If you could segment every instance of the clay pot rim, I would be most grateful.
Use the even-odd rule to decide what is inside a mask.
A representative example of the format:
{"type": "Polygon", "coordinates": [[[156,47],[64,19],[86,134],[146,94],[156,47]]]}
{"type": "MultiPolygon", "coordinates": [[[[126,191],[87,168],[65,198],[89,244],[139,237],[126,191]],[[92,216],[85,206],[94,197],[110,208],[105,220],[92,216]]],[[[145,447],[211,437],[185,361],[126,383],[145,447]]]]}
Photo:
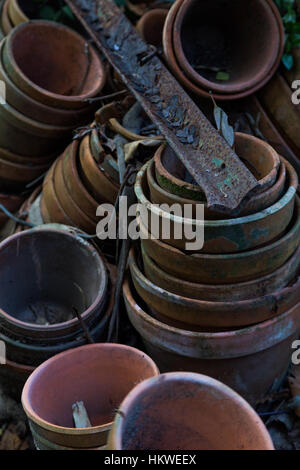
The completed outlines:
{"type": "Polygon", "coordinates": [[[148,21],[153,19],[156,19],[157,15],[166,19],[168,12],[168,10],[163,8],[154,8],[145,12],[138,21],[136,25],[136,28],[139,33],[143,39],[145,41],[146,41],[144,35],[144,28],[148,26],[149,27],[148,21]]]}
{"type": "Polygon", "coordinates": [[[159,376],[149,378],[143,381],[130,391],[121,404],[119,408],[120,412],[116,415],[113,427],[109,438],[110,446],[114,450],[122,450],[123,432],[124,425],[126,418],[130,413],[141,396],[146,392],[151,393],[151,389],[162,384],[168,384],[172,388],[178,383],[192,383],[209,389],[211,394],[215,389],[223,395],[224,400],[229,400],[235,403],[238,408],[248,417],[248,419],[260,434],[266,448],[266,450],[274,450],[273,442],[267,429],[260,417],[247,401],[231,388],[219,381],[211,377],[202,374],[190,372],[169,372],[161,374],[159,376]]]}
{"type": "Polygon", "coordinates": [[[8,366],[9,368],[16,369],[19,371],[30,374],[35,370],[35,366],[32,366],[19,363],[13,361],[8,359],[6,359],[6,364],[4,364],[4,366],[8,366]]]}
{"type": "Polygon", "coordinates": [[[14,27],[13,23],[12,22],[8,13],[9,1],[11,0],[4,0],[3,3],[3,5],[1,7],[1,28],[3,31],[4,35],[6,35],[10,33],[10,32],[14,27]],[[3,23],[3,18],[7,24],[5,26],[3,23]],[[11,28],[10,29],[10,30],[7,29],[11,28]]]}
{"type": "MultiPolygon", "coordinates": [[[[293,310],[299,309],[300,302],[287,311],[268,320],[251,326],[230,331],[222,332],[204,332],[185,330],[166,324],[156,319],[146,312],[138,303],[134,297],[130,283],[130,277],[127,272],[123,285],[123,294],[125,301],[130,305],[130,309],[134,312],[137,317],[142,319],[142,322],[149,325],[156,330],[176,337],[181,339],[180,345],[195,341],[201,345],[201,341],[207,341],[209,344],[214,343],[222,347],[224,351],[224,344],[229,340],[236,340],[235,351],[232,355],[226,352],[226,357],[222,352],[222,357],[230,358],[239,357],[241,354],[248,355],[258,352],[266,348],[265,342],[259,339],[260,343],[253,345],[253,340],[250,345],[246,345],[246,352],[245,346],[240,339],[247,337],[253,338],[257,332],[261,332],[267,329],[271,330],[274,325],[279,324],[285,321],[288,323],[288,318],[293,310]],[[255,345],[255,350],[252,349],[255,345]]],[[[282,341],[291,335],[290,328],[285,328],[280,336],[275,333],[272,338],[272,330],[269,339],[272,344],[267,346],[269,347],[282,341]]],[[[168,348],[169,339],[166,342],[162,335],[155,340],[155,344],[169,351],[177,353],[174,349],[168,348]]],[[[190,357],[185,351],[182,355],[190,357]]],[[[215,357],[220,359],[220,354],[215,357]]],[[[209,352],[209,357],[213,357],[209,352]]]]}
{"type": "MultiPolygon", "coordinates": [[[[292,286],[287,286],[267,296],[263,296],[239,301],[224,301],[222,302],[201,300],[193,299],[172,293],[151,282],[143,273],[138,265],[135,252],[130,250],[128,261],[131,273],[135,274],[131,276],[134,277],[144,286],[142,288],[150,291],[152,296],[162,297],[164,293],[168,293],[166,297],[170,302],[175,300],[177,305],[180,304],[185,304],[185,306],[192,306],[194,309],[203,308],[203,312],[205,311],[211,310],[217,313],[223,309],[227,311],[237,311],[238,307],[244,311],[252,305],[256,304],[258,309],[267,301],[268,297],[274,297],[275,300],[277,294],[283,295],[291,290],[294,290],[300,286],[300,268],[298,271],[295,281],[292,286]]],[[[198,324],[194,322],[189,322],[192,324],[198,324]]],[[[166,313],[160,312],[161,313],[166,316],[166,313]]],[[[198,314],[201,315],[201,310],[198,314]]]]}
{"type": "Polygon", "coordinates": [[[40,164],[47,164],[51,165],[56,158],[57,158],[58,154],[57,152],[49,156],[43,157],[28,157],[16,154],[15,154],[7,149],[2,147],[0,147],[0,158],[1,158],[6,161],[10,161],[12,163],[26,164],[26,160],[28,165],[29,164],[33,163],[33,167],[35,163],[40,164]],[[20,163],[20,159],[24,159],[24,163],[20,163]],[[16,156],[16,160],[14,160],[15,155],[16,156]],[[5,157],[8,156],[8,158],[5,157]]]}
{"type": "MultiPolygon", "coordinates": [[[[53,227],[48,226],[52,224],[46,224],[46,226],[42,225],[22,232],[16,233],[2,241],[0,244],[0,251],[4,249],[12,242],[24,237],[29,237],[34,233],[43,231],[43,232],[55,234],[58,236],[65,236],[77,244],[82,244],[81,248],[84,248],[89,251],[92,256],[97,259],[99,270],[99,274],[101,270],[101,276],[100,283],[96,299],[94,301],[81,315],[83,321],[102,299],[105,294],[108,281],[108,277],[105,264],[102,258],[96,248],[92,244],[87,242],[81,238],[79,233],[75,235],[70,232],[63,231],[53,227]]],[[[38,324],[24,322],[12,316],[0,308],[0,313],[9,323],[27,330],[33,330],[36,332],[45,332],[55,330],[62,330],[71,327],[79,322],[78,317],[64,322],[47,325],[36,325],[38,324]]]]}
{"type": "Polygon", "coordinates": [[[274,25],[276,24],[278,33],[277,40],[277,50],[276,54],[274,53],[271,62],[270,60],[267,68],[264,63],[264,65],[256,76],[245,80],[237,85],[231,85],[219,83],[206,79],[201,73],[197,73],[187,59],[182,46],[182,23],[186,14],[190,9],[191,4],[190,0],[184,0],[181,4],[173,24],[173,48],[175,56],[179,65],[183,66],[183,72],[196,86],[203,87],[208,90],[212,90],[218,93],[241,93],[245,90],[253,89],[258,84],[268,75],[270,71],[278,61],[278,56],[281,58],[283,50],[284,40],[284,34],[282,26],[280,24],[277,12],[275,13],[270,1],[261,2],[261,4],[265,10],[265,15],[272,18],[274,25]]]}
{"type": "Polygon", "coordinates": [[[115,118],[111,118],[108,122],[109,122],[109,126],[114,132],[119,134],[130,141],[147,140],[154,140],[163,141],[166,139],[162,136],[152,136],[154,137],[140,135],[133,132],[127,129],[115,118]]]}
{"type": "Polygon", "coordinates": [[[202,227],[203,225],[210,228],[222,226],[231,226],[251,223],[268,217],[278,212],[290,202],[294,197],[296,193],[298,185],[298,177],[295,170],[288,162],[286,164],[290,181],[289,182],[289,187],[283,196],[274,204],[268,208],[251,215],[238,217],[233,219],[213,220],[205,220],[205,221],[194,219],[190,219],[177,216],[162,210],[151,203],[144,194],[143,187],[144,183],[148,185],[147,178],[147,169],[150,163],[148,161],[137,174],[136,182],[134,187],[135,193],[139,203],[146,207],[148,210],[156,215],[166,219],[170,219],[173,223],[182,224],[184,223],[202,227]]]}
{"type": "Polygon", "coordinates": [[[14,26],[23,23],[21,22],[26,22],[30,20],[25,14],[20,7],[19,4],[18,0],[9,0],[9,4],[8,9],[10,18],[14,25],[14,26]]]}
{"type": "Polygon", "coordinates": [[[12,169],[21,170],[26,172],[27,171],[36,171],[40,170],[43,171],[48,169],[51,165],[51,161],[47,163],[42,164],[38,164],[38,161],[36,165],[27,163],[29,164],[15,163],[4,159],[0,157],[0,164],[4,166],[10,167],[12,169]]]}
{"type": "Polygon", "coordinates": [[[87,93],[75,96],[61,95],[51,92],[39,86],[30,80],[22,71],[16,62],[13,54],[11,44],[18,33],[29,26],[44,26],[65,31],[72,36],[83,41],[84,39],[81,35],[74,30],[61,24],[45,20],[30,20],[15,27],[9,36],[9,40],[6,41],[6,49],[8,53],[10,62],[21,78],[29,84],[31,88],[35,89],[38,93],[43,95],[45,94],[50,98],[63,102],[72,103],[84,102],[88,99],[97,95],[104,85],[106,80],[105,68],[99,55],[93,46],[89,45],[91,51],[94,57],[94,60],[97,60],[102,73],[103,74],[98,74],[98,84],[94,88],[94,89],[87,93]],[[99,83],[99,78],[101,79],[99,83]]]}
{"type": "MultiPolygon", "coordinates": [[[[203,89],[199,88],[184,75],[177,62],[173,48],[173,24],[179,9],[183,1],[184,0],[177,0],[172,6],[166,19],[163,32],[163,48],[165,57],[169,67],[174,75],[183,85],[196,95],[211,99],[211,94],[203,89]]],[[[224,101],[244,98],[257,91],[261,88],[271,79],[279,65],[281,60],[281,56],[279,53],[278,60],[266,78],[255,87],[242,93],[232,94],[223,94],[213,93],[212,96],[217,100],[224,101]]],[[[278,20],[279,24],[283,29],[282,23],[275,5],[270,4],[278,20]]]]}
{"type": "Polygon", "coordinates": [[[118,350],[121,352],[130,351],[144,360],[152,367],[154,374],[159,375],[159,370],[154,361],[146,354],[136,348],[127,345],[114,343],[94,343],[67,350],[60,353],[52,357],[44,362],[35,369],[26,382],[22,392],[21,402],[27,417],[39,426],[43,428],[59,434],[84,435],[87,435],[110,430],[113,423],[113,421],[102,425],[87,427],[89,428],[71,428],[55,425],[39,417],[30,404],[29,397],[29,390],[31,383],[37,375],[38,375],[53,362],[60,361],[61,357],[65,357],[69,355],[73,355],[74,351],[79,352],[84,349],[99,349],[100,351],[104,349],[113,349],[118,350]]]}

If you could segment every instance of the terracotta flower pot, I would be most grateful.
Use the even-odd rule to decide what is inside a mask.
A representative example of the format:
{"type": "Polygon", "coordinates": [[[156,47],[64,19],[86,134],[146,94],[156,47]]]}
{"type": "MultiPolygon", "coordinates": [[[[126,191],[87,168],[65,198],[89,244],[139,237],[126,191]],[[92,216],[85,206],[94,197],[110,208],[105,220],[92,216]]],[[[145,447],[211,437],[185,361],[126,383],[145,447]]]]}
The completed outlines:
{"type": "Polygon", "coordinates": [[[56,158],[58,154],[56,153],[52,155],[44,157],[45,156],[39,156],[34,158],[27,156],[19,155],[15,153],[10,152],[4,148],[0,148],[0,157],[1,159],[15,164],[28,165],[33,165],[31,166],[38,165],[45,165],[49,164],[50,165],[56,158]]]}
{"type": "Polygon", "coordinates": [[[13,28],[14,26],[9,16],[9,11],[8,13],[9,5],[9,0],[5,0],[1,12],[1,25],[4,35],[8,35],[13,28]]]}
{"type": "MultiPolygon", "coordinates": [[[[286,162],[289,180],[286,192],[277,203],[265,210],[248,216],[240,217],[235,219],[219,220],[204,220],[204,244],[202,249],[194,249],[193,252],[212,253],[233,253],[253,249],[271,241],[282,235],[291,221],[294,209],[294,203],[298,182],[297,174],[290,164],[286,162]]],[[[149,162],[143,166],[138,174],[135,185],[135,191],[138,201],[145,209],[142,220],[143,224],[151,230],[151,219],[153,215],[157,225],[151,231],[162,238],[162,229],[167,223],[170,227],[170,237],[164,241],[170,245],[180,249],[186,250],[187,243],[192,242],[184,235],[189,228],[189,234],[198,227],[198,233],[203,227],[203,221],[201,220],[184,218],[165,211],[151,204],[149,197],[149,188],[147,184],[147,173],[149,162]],[[174,234],[174,229],[178,230],[182,229],[182,236],[179,240],[174,234]]]]}
{"type": "MultiPolygon", "coordinates": [[[[86,232],[92,234],[96,233],[96,216],[92,219],[76,204],[72,197],[68,189],[64,178],[63,167],[63,160],[65,157],[64,153],[57,162],[54,169],[54,178],[57,195],[58,199],[67,215],[72,219],[77,227],[86,232]]],[[[67,148],[66,152],[69,150],[67,148]]]]}
{"type": "Polygon", "coordinates": [[[264,424],[256,413],[242,397],[222,383],[204,375],[184,372],[166,373],[144,381],[131,391],[122,403],[120,408],[121,414],[116,416],[113,427],[109,436],[108,446],[110,450],[238,450],[274,450],[271,438],[264,424]]]}
{"type": "Polygon", "coordinates": [[[92,196],[84,185],[80,175],[79,174],[79,157],[78,153],[79,141],[73,141],[69,154],[67,151],[65,157],[63,161],[63,167],[64,175],[67,187],[73,199],[80,208],[91,218],[95,218],[97,209],[99,204],[92,196]]]}
{"type": "Polygon", "coordinates": [[[26,156],[35,157],[42,155],[51,155],[65,145],[66,140],[71,136],[71,127],[55,126],[41,123],[25,116],[6,103],[0,106],[0,118],[1,122],[0,133],[0,146],[14,153],[26,156]]]}
{"type": "Polygon", "coordinates": [[[260,297],[271,294],[287,286],[294,278],[300,266],[300,261],[298,258],[300,254],[300,250],[297,250],[287,262],[279,268],[266,276],[260,277],[254,280],[241,283],[227,284],[203,284],[183,280],[169,274],[164,271],[147,255],[146,251],[142,249],[142,252],[145,277],[152,283],[168,292],[187,298],[199,300],[222,302],[227,302],[240,301],[260,297]]]}
{"type": "Polygon", "coordinates": [[[25,93],[32,98],[46,105],[66,109],[78,109],[86,106],[86,100],[95,96],[100,92],[105,83],[105,70],[101,60],[94,48],[87,44],[86,40],[73,30],[57,23],[44,21],[32,21],[19,25],[7,38],[3,53],[3,62],[8,74],[15,84],[25,93]]]}
{"type": "Polygon", "coordinates": [[[4,190],[14,190],[16,191],[24,189],[27,183],[29,183],[33,181],[47,171],[50,165],[51,164],[38,165],[40,164],[32,165],[28,165],[18,163],[14,163],[4,160],[0,158],[0,179],[1,185],[4,190]]]}
{"type": "MultiPolygon", "coordinates": [[[[178,295],[166,290],[156,282],[152,282],[143,274],[138,265],[137,260],[131,251],[129,259],[129,265],[133,283],[136,290],[145,303],[159,313],[172,320],[183,322],[188,325],[198,326],[196,328],[239,328],[251,325],[265,321],[285,311],[293,306],[300,301],[300,293],[296,292],[300,284],[300,279],[293,285],[279,289],[269,294],[260,296],[259,288],[257,286],[257,296],[244,300],[240,299],[234,300],[234,287],[223,286],[224,292],[224,301],[222,297],[217,302],[212,292],[209,300],[200,300],[193,298],[184,297],[182,293],[178,295]],[[231,299],[229,293],[231,289],[233,293],[231,299]]],[[[291,267],[291,274],[290,279],[294,279],[299,274],[299,255],[300,249],[298,249],[292,261],[282,268],[282,270],[288,272],[291,267]]],[[[223,289],[219,286],[215,289],[215,295],[218,290],[223,289]]],[[[209,286],[208,286],[206,295],[209,296],[209,286]]],[[[186,291],[183,286],[182,292],[186,291]]],[[[265,278],[262,282],[266,282],[265,278]]]]}
{"type": "Polygon", "coordinates": [[[187,254],[157,239],[152,239],[138,217],[138,223],[142,237],[141,243],[148,255],[166,272],[178,278],[192,282],[197,282],[209,284],[223,284],[249,281],[269,274],[284,264],[294,252],[298,246],[300,241],[300,209],[297,201],[296,206],[296,210],[292,221],[285,234],[277,240],[262,247],[257,249],[234,254],[187,254]]]}
{"type": "Polygon", "coordinates": [[[230,332],[218,333],[205,333],[176,329],[156,320],[144,311],[133,294],[127,278],[123,286],[123,293],[130,321],[142,337],[148,352],[154,359],[162,372],[181,370],[185,371],[203,373],[223,382],[239,393],[247,400],[253,404],[268,392],[275,383],[278,387],[285,375],[291,359],[291,345],[293,340],[298,337],[300,327],[299,304],[270,320],[254,326],[230,332]]]}
{"type": "Polygon", "coordinates": [[[288,140],[296,149],[296,151],[300,152],[300,137],[299,133],[300,111],[300,105],[294,105],[291,99],[292,91],[289,85],[281,75],[277,74],[272,79],[266,87],[261,92],[260,97],[265,108],[276,125],[288,140]]]}
{"type": "Polygon", "coordinates": [[[67,110],[51,107],[43,104],[33,99],[21,91],[10,78],[6,72],[1,59],[5,40],[3,40],[0,45],[0,78],[6,85],[6,101],[19,112],[32,119],[46,124],[68,126],[78,126],[89,123],[93,117],[93,108],[95,107],[87,106],[79,110],[67,110]]]}
{"type": "Polygon", "coordinates": [[[104,171],[101,167],[98,166],[91,152],[90,148],[89,135],[86,135],[80,143],[79,150],[80,165],[82,172],[82,177],[85,184],[91,193],[99,203],[104,202],[109,202],[114,204],[118,195],[119,189],[119,185],[114,182],[104,171]]]}
{"type": "Polygon", "coordinates": [[[137,23],[136,27],[141,36],[146,42],[155,46],[156,47],[161,47],[162,43],[162,34],[165,21],[168,14],[168,10],[161,8],[156,8],[148,11],[143,15],[137,23]]]}
{"type": "MultiPolygon", "coordinates": [[[[183,3],[183,0],[177,0],[170,9],[164,26],[163,35],[163,41],[164,53],[169,67],[175,76],[184,86],[188,91],[198,96],[211,99],[211,94],[203,88],[198,86],[185,75],[178,63],[173,47],[173,33],[174,23],[179,10],[183,3]]],[[[223,94],[214,92],[213,95],[216,100],[233,100],[243,98],[253,93],[258,90],[272,77],[279,65],[281,53],[279,54],[277,63],[275,62],[267,78],[251,89],[242,92],[229,94],[223,94]]],[[[283,29],[281,20],[276,6],[272,2],[268,2],[278,20],[278,25],[281,30],[281,35],[283,38],[283,29]]]]}
{"type": "Polygon", "coordinates": [[[24,22],[30,21],[29,20],[29,19],[23,11],[20,6],[18,0],[8,0],[8,12],[11,20],[14,26],[16,26],[24,22]]]}
{"type": "Polygon", "coordinates": [[[248,5],[235,1],[228,5],[218,2],[198,2],[194,0],[184,0],[180,7],[173,26],[173,33],[174,49],[179,64],[188,78],[200,87],[219,93],[241,93],[254,88],[269,80],[274,64],[279,65],[284,45],[284,35],[280,17],[269,0],[257,0],[248,5]],[[211,71],[215,67],[228,74],[228,81],[218,81],[216,71],[211,71]],[[247,57],[247,67],[242,58],[247,57]],[[238,16],[239,22],[235,21],[238,16]],[[260,18],[259,23],[256,18],[260,18]]]}
{"type": "MultiPolygon", "coordinates": [[[[278,201],[283,192],[286,179],[286,168],[283,157],[281,159],[281,164],[276,182],[270,188],[263,192],[252,197],[241,212],[239,216],[249,215],[260,211],[269,207],[278,201]]],[[[179,204],[184,208],[185,203],[193,206],[193,218],[197,218],[197,204],[199,202],[192,199],[187,199],[171,193],[163,188],[157,183],[155,171],[155,163],[152,159],[147,170],[147,180],[149,187],[151,202],[155,204],[167,204],[171,206],[174,204],[179,204]]],[[[203,202],[204,208],[204,219],[211,220],[230,218],[225,216],[219,212],[208,209],[206,202],[203,202]]]]}
{"type": "Polygon", "coordinates": [[[65,352],[54,357],[47,361],[35,370],[25,385],[22,396],[22,403],[29,420],[35,439],[35,444],[39,449],[40,439],[45,439],[53,445],[66,446],[74,449],[94,448],[104,446],[107,440],[107,435],[112,425],[115,412],[126,395],[136,384],[145,379],[159,374],[157,367],[151,359],[143,353],[129,346],[113,344],[93,344],[65,352]],[[83,400],[92,425],[88,428],[74,428],[72,413],[72,404],[83,400]]]}
{"type": "MultiPolygon", "coordinates": [[[[269,189],[275,182],[280,164],[280,159],[276,151],[268,144],[262,140],[248,134],[236,133],[235,138],[236,153],[245,163],[259,181],[259,192],[269,189]]],[[[163,188],[172,193],[183,197],[201,201],[205,200],[205,196],[200,186],[192,183],[192,178],[187,171],[174,152],[170,147],[162,146],[156,152],[154,157],[157,182],[163,188]]]]}

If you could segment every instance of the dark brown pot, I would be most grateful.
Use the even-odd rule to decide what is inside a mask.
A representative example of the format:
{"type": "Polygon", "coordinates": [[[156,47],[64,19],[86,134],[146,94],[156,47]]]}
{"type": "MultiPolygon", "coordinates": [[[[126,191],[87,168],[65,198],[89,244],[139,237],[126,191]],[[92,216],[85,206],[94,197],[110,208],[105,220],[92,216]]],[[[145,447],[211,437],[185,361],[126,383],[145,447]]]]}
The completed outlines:
{"type": "MultiPolygon", "coordinates": [[[[177,0],[170,9],[164,26],[163,35],[163,41],[164,53],[169,67],[175,76],[184,86],[190,92],[198,96],[211,99],[211,94],[203,88],[199,87],[184,74],[178,63],[173,47],[173,33],[174,23],[177,14],[184,0],[177,0]]],[[[271,69],[269,75],[266,80],[258,84],[252,89],[233,94],[223,94],[214,92],[213,95],[216,100],[231,100],[243,98],[253,93],[262,87],[273,75],[278,67],[280,60],[280,54],[278,60],[271,69]]],[[[282,23],[276,6],[271,1],[269,4],[273,10],[273,12],[278,19],[278,24],[283,38],[283,32],[282,23]]]]}
{"type": "Polygon", "coordinates": [[[256,413],[244,399],[231,389],[222,383],[204,375],[184,372],[174,372],[165,374],[146,380],[133,389],[121,404],[120,409],[121,413],[116,416],[108,441],[108,449],[113,450],[217,450],[274,450],[271,438],[264,424],[256,413]]]}
{"type": "Polygon", "coordinates": [[[269,79],[275,64],[279,65],[284,45],[284,33],[279,13],[274,8],[271,1],[255,0],[248,4],[233,1],[229,5],[218,2],[209,3],[208,1],[200,3],[194,0],[184,0],[181,4],[173,26],[173,46],[179,64],[188,78],[201,88],[219,93],[232,94],[242,93],[248,90],[252,91],[258,85],[263,86],[269,79]],[[218,67],[222,71],[229,72],[229,79],[223,82],[216,79],[216,72],[211,72],[210,67],[218,67]],[[196,70],[192,64],[195,60],[202,67],[207,65],[208,69],[196,70]],[[238,23],[235,18],[239,18],[238,23]],[[243,60],[247,56],[247,61],[243,60]]]}
{"type": "Polygon", "coordinates": [[[162,43],[162,36],[164,24],[168,13],[167,9],[160,8],[156,8],[148,11],[141,17],[136,26],[137,29],[141,36],[146,42],[155,46],[156,47],[161,47],[162,43]]]}
{"type": "Polygon", "coordinates": [[[0,178],[1,186],[5,191],[10,190],[15,191],[22,190],[29,183],[33,181],[47,171],[50,165],[51,164],[46,164],[42,165],[38,164],[34,165],[28,165],[17,163],[13,163],[9,161],[0,158],[0,178]]]}
{"type": "MultiPolygon", "coordinates": [[[[226,293],[219,301],[209,300],[198,300],[193,298],[183,297],[183,294],[175,294],[162,288],[162,286],[150,281],[140,270],[133,252],[131,252],[129,259],[129,266],[134,286],[137,292],[144,302],[159,313],[170,319],[182,322],[188,325],[197,326],[198,329],[205,328],[240,328],[265,321],[277,315],[286,311],[300,301],[300,292],[297,293],[300,283],[300,278],[298,278],[296,283],[273,292],[268,295],[255,296],[246,300],[234,299],[234,286],[232,287],[233,293],[232,298],[226,299],[226,293]]],[[[291,269],[291,279],[297,278],[299,274],[299,255],[300,249],[298,249],[292,262],[293,266],[291,269]]],[[[281,269],[289,271],[289,261],[286,266],[281,269]]],[[[229,286],[224,286],[224,292],[230,290],[229,286]]],[[[215,291],[222,288],[218,286],[215,291]]],[[[209,292],[209,285],[207,289],[209,292]]],[[[184,286],[182,290],[184,293],[184,286]]]]}
{"type": "Polygon", "coordinates": [[[133,295],[127,278],[123,287],[123,292],[127,310],[131,322],[143,339],[147,350],[157,363],[162,372],[182,370],[183,371],[196,372],[205,374],[223,382],[239,393],[253,405],[269,391],[274,383],[278,387],[286,373],[291,357],[291,345],[293,340],[298,337],[300,327],[299,304],[286,312],[258,325],[232,332],[216,333],[205,333],[176,329],[154,319],[143,310],[133,295]]]}
{"type": "Polygon", "coordinates": [[[93,118],[93,113],[94,107],[88,106],[79,110],[66,110],[47,106],[31,98],[20,90],[9,77],[2,63],[2,56],[5,40],[2,40],[0,47],[0,79],[6,84],[6,99],[9,104],[21,113],[34,120],[47,124],[53,125],[72,126],[74,127],[89,123],[93,118]]]}
{"type": "Polygon", "coordinates": [[[105,172],[102,168],[98,166],[90,150],[90,144],[89,135],[86,135],[80,143],[79,150],[80,165],[82,173],[83,180],[86,186],[99,203],[104,202],[108,202],[114,204],[118,195],[119,189],[119,185],[114,182],[105,172]]]}
{"type": "Polygon", "coordinates": [[[66,109],[79,109],[86,106],[86,100],[95,96],[100,92],[105,83],[105,71],[102,61],[95,50],[86,40],[73,30],[57,23],[45,21],[31,21],[20,25],[7,37],[3,53],[3,62],[8,74],[15,84],[25,93],[32,98],[46,105],[66,109]],[[85,52],[88,46],[89,52],[85,52]]]}
{"type": "Polygon", "coordinates": [[[129,346],[113,344],[94,344],[72,350],[58,355],[47,361],[35,370],[28,380],[24,388],[22,396],[22,403],[35,437],[35,444],[39,448],[39,437],[46,439],[53,445],[65,446],[73,448],[89,448],[100,447],[106,444],[107,435],[111,427],[115,412],[126,395],[136,384],[145,379],[159,374],[157,367],[151,359],[143,353],[129,346]],[[73,427],[72,406],[76,401],[83,401],[87,410],[92,427],[77,429],[73,427]]]}

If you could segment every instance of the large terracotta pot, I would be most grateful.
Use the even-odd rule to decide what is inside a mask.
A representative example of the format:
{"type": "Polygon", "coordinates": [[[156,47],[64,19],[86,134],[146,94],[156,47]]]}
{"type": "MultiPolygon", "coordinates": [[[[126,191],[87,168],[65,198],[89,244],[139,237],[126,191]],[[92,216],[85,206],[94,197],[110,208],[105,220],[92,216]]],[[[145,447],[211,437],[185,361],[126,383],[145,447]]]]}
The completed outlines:
{"type": "Polygon", "coordinates": [[[263,245],[282,235],[291,221],[294,209],[295,196],[298,184],[298,177],[292,166],[286,162],[289,178],[286,191],[279,201],[268,208],[255,214],[234,219],[218,220],[204,220],[204,243],[202,247],[187,244],[196,241],[195,229],[197,229],[198,237],[203,229],[203,220],[189,219],[173,214],[153,205],[149,199],[149,188],[147,182],[147,171],[149,162],[142,167],[138,174],[135,185],[135,191],[139,204],[138,210],[140,214],[143,206],[142,221],[156,237],[163,239],[166,243],[179,249],[205,253],[234,253],[252,249],[263,245]],[[170,226],[170,236],[166,237],[165,226],[170,226]],[[182,237],[177,236],[180,229],[182,237]]]}
{"type": "Polygon", "coordinates": [[[166,373],[144,381],[132,390],[122,403],[120,409],[121,413],[116,416],[108,441],[108,448],[113,451],[118,450],[194,450],[274,450],[271,438],[265,426],[257,414],[245,400],[231,389],[222,383],[204,375],[184,372],[166,373]]]}
{"type": "Polygon", "coordinates": [[[9,76],[22,91],[32,98],[46,105],[66,109],[79,109],[85,107],[88,99],[98,95],[105,83],[105,71],[102,61],[95,50],[86,40],[73,30],[57,23],[45,21],[32,21],[21,24],[13,30],[6,40],[3,53],[3,62],[9,76]]]}
{"type": "Polygon", "coordinates": [[[107,436],[112,424],[115,413],[124,398],[136,384],[143,380],[159,374],[157,367],[147,355],[129,346],[113,344],[93,344],[65,352],[52,358],[37,368],[29,378],[25,385],[22,396],[22,403],[29,420],[37,448],[39,449],[45,438],[54,450],[56,445],[76,449],[98,448],[106,445],[107,436]],[[74,428],[72,412],[72,404],[83,400],[92,425],[88,428],[74,428]]]}
{"type": "Polygon", "coordinates": [[[273,385],[279,386],[286,373],[291,357],[291,343],[298,337],[300,326],[299,304],[268,321],[247,328],[229,332],[211,333],[194,332],[176,328],[167,325],[153,318],[142,308],[127,279],[122,287],[126,306],[130,321],[142,337],[148,352],[158,365],[162,372],[181,370],[206,374],[223,382],[242,395],[248,401],[253,404],[270,390],[273,385]]]}

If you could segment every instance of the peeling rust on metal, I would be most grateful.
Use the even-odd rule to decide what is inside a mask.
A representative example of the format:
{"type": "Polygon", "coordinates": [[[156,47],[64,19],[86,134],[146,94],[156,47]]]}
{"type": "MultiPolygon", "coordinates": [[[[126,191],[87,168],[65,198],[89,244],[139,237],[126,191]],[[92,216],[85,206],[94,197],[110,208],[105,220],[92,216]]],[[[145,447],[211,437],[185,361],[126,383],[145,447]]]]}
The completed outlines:
{"type": "Polygon", "coordinates": [[[117,7],[112,0],[66,0],[74,13],[79,19],[119,74],[153,121],[158,127],[187,169],[204,191],[210,208],[234,215],[238,214],[258,185],[257,181],[254,177],[224,140],[217,132],[157,57],[154,50],[141,39],[135,29],[117,7]],[[219,163],[217,166],[213,163],[217,157],[219,163]]]}

